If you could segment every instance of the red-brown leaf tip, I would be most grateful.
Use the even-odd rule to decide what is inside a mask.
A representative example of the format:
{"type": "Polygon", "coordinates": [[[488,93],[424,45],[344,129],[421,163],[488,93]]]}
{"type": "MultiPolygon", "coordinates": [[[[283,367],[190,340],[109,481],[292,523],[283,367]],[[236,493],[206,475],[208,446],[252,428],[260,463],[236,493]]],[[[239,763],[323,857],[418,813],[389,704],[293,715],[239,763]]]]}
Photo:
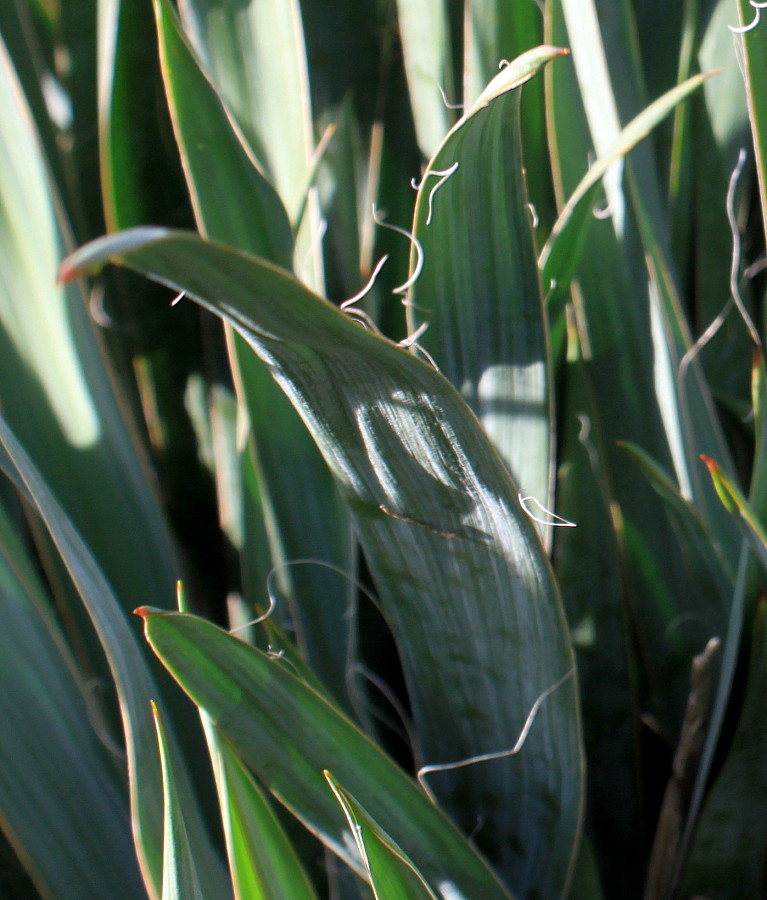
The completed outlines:
{"type": "Polygon", "coordinates": [[[133,610],[134,614],[143,618],[158,612],[158,610],[148,606],[141,606],[133,610]]]}
{"type": "Polygon", "coordinates": [[[706,465],[710,472],[715,472],[718,467],[717,463],[712,458],[705,454],[699,454],[700,458],[706,465]]]}
{"type": "Polygon", "coordinates": [[[56,281],[59,285],[72,281],[78,274],[78,270],[71,262],[68,257],[61,262],[57,270],[56,281]]]}

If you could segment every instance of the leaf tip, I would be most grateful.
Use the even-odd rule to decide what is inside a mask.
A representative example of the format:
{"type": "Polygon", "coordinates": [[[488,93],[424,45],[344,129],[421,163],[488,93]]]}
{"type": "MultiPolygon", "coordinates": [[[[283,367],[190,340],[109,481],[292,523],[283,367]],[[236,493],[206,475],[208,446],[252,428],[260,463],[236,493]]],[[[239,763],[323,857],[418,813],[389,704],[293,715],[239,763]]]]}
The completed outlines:
{"type": "Polygon", "coordinates": [[[160,609],[148,606],[141,606],[133,610],[133,614],[145,619],[150,616],[158,614],[162,612],[160,609]]]}
{"type": "Polygon", "coordinates": [[[78,275],[80,270],[78,268],[74,263],[71,257],[66,257],[59,265],[56,275],[56,285],[62,285],[75,279],[78,275]]]}

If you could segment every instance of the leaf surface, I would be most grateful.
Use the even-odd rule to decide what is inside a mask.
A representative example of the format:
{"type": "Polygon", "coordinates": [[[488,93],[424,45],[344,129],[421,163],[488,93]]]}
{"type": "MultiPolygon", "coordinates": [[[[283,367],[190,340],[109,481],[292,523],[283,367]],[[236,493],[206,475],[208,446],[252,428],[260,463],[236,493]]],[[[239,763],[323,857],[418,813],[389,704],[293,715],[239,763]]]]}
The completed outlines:
{"type": "Polygon", "coordinates": [[[579,829],[582,781],[579,728],[572,653],[554,578],[533,524],[520,507],[516,488],[470,412],[446,380],[404,350],[366,331],[273,266],[191,235],[144,228],[90,244],[62,265],[63,276],[113,260],[134,267],[195,298],[233,324],[266,363],[312,432],[350,509],[403,663],[421,741],[418,750],[426,764],[451,764],[451,769],[431,775],[432,789],[466,831],[476,831],[477,816],[485,823],[474,838],[520,893],[537,883],[544,892],[565,889],[579,829]],[[478,764],[453,765],[476,755],[510,752],[534,712],[538,710],[521,751],[478,764]]]}

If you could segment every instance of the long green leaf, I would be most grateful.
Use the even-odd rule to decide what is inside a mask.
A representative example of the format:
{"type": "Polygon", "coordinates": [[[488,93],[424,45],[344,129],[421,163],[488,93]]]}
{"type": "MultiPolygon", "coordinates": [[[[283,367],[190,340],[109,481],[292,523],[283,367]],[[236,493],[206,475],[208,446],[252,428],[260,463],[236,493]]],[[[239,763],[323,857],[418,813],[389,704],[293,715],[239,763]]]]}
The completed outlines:
{"type": "Polygon", "coordinates": [[[765,48],[763,15],[762,11],[746,0],[738,0],[738,15],[741,28],[748,28],[741,36],[748,108],[756,165],[764,228],[767,236],[767,49],[765,48]]]}
{"type": "MultiPolygon", "coordinates": [[[[505,60],[511,60],[543,42],[543,22],[538,9],[525,0],[466,0],[463,23],[463,99],[468,109],[505,60]]],[[[547,227],[552,219],[554,202],[548,166],[538,164],[547,154],[542,80],[535,80],[527,87],[521,113],[521,127],[524,156],[530,163],[526,170],[528,192],[538,218],[547,227]]]]}
{"type": "MultiPolygon", "coordinates": [[[[155,5],[164,79],[176,135],[200,232],[289,269],[293,246],[287,215],[274,189],[258,169],[234,122],[201,70],[169,4],[157,1],[155,5]],[[222,205],[222,195],[231,199],[222,205]]],[[[230,343],[238,384],[249,417],[253,439],[253,476],[258,475],[260,507],[250,508],[248,517],[261,516],[269,535],[272,566],[298,559],[318,559],[350,572],[353,566],[350,525],[326,466],[300,419],[264,366],[237,334],[230,343]]],[[[339,698],[346,697],[347,636],[343,617],[349,602],[345,592],[338,590],[338,580],[326,567],[312,566],[280,571],[280,579],[293,609],[297,610],[301,640],[315,669],[339,698]]],[[[265,584],[250,585],[250,600],[263,599],[265,584]]],[[[264,549],[246,545],[239,548],[245,561],[264,549]]]]}
{"type": "Polygon", "coordinates": [[[41,151],[9,60],[0,43],[0,205],[3,211],[0,238],[0,397],[3,413],[85,538],[124,605],[171,589],[177,572],[169,534],[132,435],[128,432],[86,310],[81,285],[56,286],[55,270],[66,245],[66,232],[57,220],[41,151]]]}
{"type": "Polygon", "coordinates": [[[297,235],[295,262],[297,272],[309,284],[318,289],[323,281],[321,255],[318,251],[319,210],[314,195],[309,194],[314,143],[309,86],[300,5],[296,0],[268,0],[256,3],[222,5],[212,0],[183,0],[179,5],[183,23],[215,86],[239,124],[250,146],[280,195],[297,235]]]}
{"type": "Polygon", "coordinates": [[[198,863],[195,859],[185,822],[185,809],[177,791],[173,760],[159,711],[155,703],[151,704],[157,736],[162,774],[164,815],[162,900],[216,900],[203,892],[197,870],[198,863]]]}
{"type": "Polygon", "coordinates": [[[359,871],[363,870],[344,816],[322,775],[329,767],[375,818],[385,823],[389,832],[446,900],[480,897],[508,900],[508,896],[485,863],[410,778],[328,701],[263,653],[198,617],[143,608],[138,611],[144,618],[146,635],[156,653],[192,699],[205,711],[222,736],[244,762],[290,810],[339,855],[359,871]]]}
{"type": "Polygon", "coordinates": [[[330,772],[324,772],[325,776],[346,817],[350,829],[371,882],[376,900],[439,900],[412,863],[402,851],[349,793],[335,780],[330,772]]]}
{"type": "Polygon", "coordinates": [[[452,95],[453,62],[449,18],[445,0],[397,0],[398,20],[412,109],[419,146],[424,157],[429,158],[450,127],[452,115],[441,92],[449,99],[452,95]]]}
{"type": "Polygon", "coordinates": [[[204,716],[203,722],[214,767],[235,896],[239,900],[284,900],[316,900],[316,896],[295,851],[264,794],[238,756],[204,716]]]}
{"type": "MultiPolygon", "coordinates": [[[[696,402],[690,430],[679,420],[684,390],[704,391],[693,360],[691,384],[679,385],[676,368],[689,344],[675,304],[674,277],[660,243],[664,217],[649,141],[636,146],[628,163],[632,174],[631,191],[624,190],[620,164],[609,172],[605,187],[608,204],[604,216],[592,222],[579,269],[574,303],[586,370],[599,414],[592,419],[600,431],[617,517],[613,517],[625,552],[623,593],[636,618],[647,702],[673,734],[679,727],[687,699],[689,660],[700,648],[692,636],[676,631],[674,644],[667,642],[668,627],[680,616],[697,616],[698,595],[690,588],[684,558],[660,500],[638,480],[625,477],[625,457],[616,445],[623,440],[639,445],[666,470],[674,470],[680,480],[688,470],[699,436],[718,446],[716,418],[709,418],[711,406],[701,418],[696,402]],[[640,236],[632,203],[639,198],[648,227],[640,236]]],[[[619,137],[623,116],[633,119],[642,107],[639,77],[633,69],[631,8],[623,3],[605,8],[589,0],[560,2],[552,2],[548,40],[571,45],[576,73],[565,66],[549,67],[552,137],[556,152],[556,172],[563,204],[585,174],[589,153],[606,153],[619,137]],[[565,18],[573,30],[568,35],[565,18]]],[[[713,632],[721,634],[727,622],[729,596],[721,596],[713,632]]],[[[690,498],[692,478],[679,485],[690,498]]]]}
{"type": "Polygon", "coordinates": [[[41,895],[50,900],[94,900],[126,891],[134,898],[146,897],[133,847],[127,798],[117,781],[112,760],[108,758],[93,721],[100,712],[88,702],[75,665],[50,612],[50,602],[2,504],[0,507],[0,677],[3,687],[0,698],[0,826],[21,859],[41,895]]]}
{"type": "MultiPolygon", "coordinates": [[[[599,861],[599,872],[606,896],[635,897],[645,866],[644,851],[635,838],[642,826],[639,736],[641,727],[637,709],[639,690],[636,674],[636,651],[631,640],[630,621],[621,575],[622,559],[620,539],[614,528],[614,490],[609,477],[598,408],[572,318],[569,314],[568,346],[558,391],[557,512],[578,527],[556,529],[553,561],[569,621],[578,664],[587,772],[586,830],[599,861]],[[616,805],[616,795],[625,799],[616,805]]],[[[582,844],[578,865],[587,883],[592,857],[582,844]]]]}
{"type": "MultiPolygon", "coordinates": [[[[147,889],[152,897],[160,897],[162,880],[162,780],[149,702],[158,697],[158,691],[134,633],[130,630],[113,592],[89,550],[33,464],[4,421],[0,418],[0,466],[22,492],[26,493],[43,520],[79,592],[106,654],[119,697],[128,761],[132,823],[135,845],[147,889]]],[[[221,888],[221,871],[199,818],[194,815],[195,803],[185,769],[181,767],[178,776],[178,788],[185,798],[188,828],[205,874],[207,895],[212,897],[225,896],[221,888]]]]}
{"type": "MultiPolygon", "coordinates": [[[[548,61],[567,52],[554,46],[533,49],[504,68],[479,96],[473,109],[452,130],[428,165],[419,190],[414,219],[414,236],[418,244],[411,270],[412,285],[407,298],[411,331],[428,324],[428,329],[419,342],[475,412],[523,494],[534,499],[544,510],[551,507],[552,486],[551,455],[553,429],[546,324],[525,185],[519,128],[520,98],[519,86],[548,61]]],[[[542,533],[548,543],[552,530],[544,528],[542,533]]]]}
{"type": "Polygon", "coordinates": [[[555,282],[556,291],[565,291],[576,270],[596,196],[597,186],[610,167],[628,153],[643,139],[680,103],[705,82],[707,75],[696,75],[667,92],[647,107],[621,131],[610,148],[593,163],[565,204],[541,252],[539,259],[545,286],[555,282]]]}
{"type": "Polygon", "coordinates": [[[238,245],[289,269],[291,265],[293,242],[287,214],[272,185],[266,180],[236,123],[201,68],[170,4],[161,0],[154,1],[163,77],[171,115],[197,221],[213,237],[238,245]]]}
{"type": "Polygon", "coordinates": [[[431,776],[435,793],[520,892],[536,889],[556,894],[566,886],[580,823],[581,787],[580,737],[572,653],[555,582],[533,524],[520,507],[516,488],[467,407],[445,379],[405,351],[369,333],[275,267],[197,237],[158,229],[139,229],[87,245],[61,267],[64,276],[114,260],[138,269],[189,295],[226,318],[244,335],[294,403],[328,462],[350,510],[401,655],[421,741],[419,749],[425,763],[451,766],[431,776]],[[527,722],[533,725],[520,752],[511,754],[527,722]],[[481,754],[507,755],[471,765],[459,763],[481,754]]]}

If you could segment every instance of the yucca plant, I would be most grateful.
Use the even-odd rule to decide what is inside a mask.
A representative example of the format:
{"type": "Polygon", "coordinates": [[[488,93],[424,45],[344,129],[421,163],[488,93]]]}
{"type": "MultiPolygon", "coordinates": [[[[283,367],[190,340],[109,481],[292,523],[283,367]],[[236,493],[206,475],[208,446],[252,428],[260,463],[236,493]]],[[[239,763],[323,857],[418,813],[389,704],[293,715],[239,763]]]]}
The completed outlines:
{"type": "Polygon", "coordinates": [[[0,761],[1,895],[15,898],[383,899],[767,897],[764,571],[767,563],[763,321],[767,114],[767,23],[756,0],[688,0],[674,9],[654,2],[492,0],[325,3],[294,0],[11,0],[0,7],[0,443],[1,701],[0,761]]]}

